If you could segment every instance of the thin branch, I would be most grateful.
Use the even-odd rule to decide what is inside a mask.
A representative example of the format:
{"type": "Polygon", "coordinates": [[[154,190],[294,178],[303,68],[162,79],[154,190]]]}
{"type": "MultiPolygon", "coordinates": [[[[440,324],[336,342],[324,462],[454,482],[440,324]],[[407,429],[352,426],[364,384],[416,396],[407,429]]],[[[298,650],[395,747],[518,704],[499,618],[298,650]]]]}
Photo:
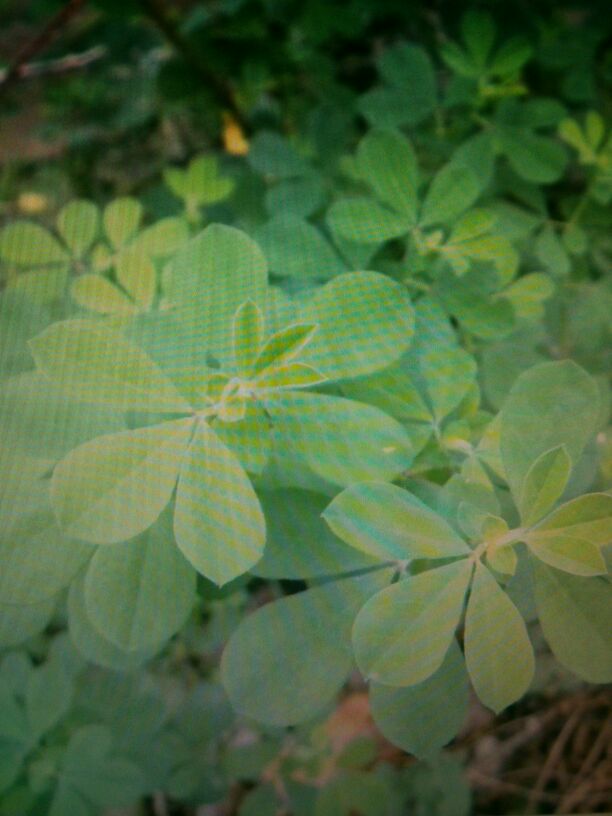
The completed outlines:
{"type": "Polygon", "coordinates": [[[66,4],[51,18],[40,32],[20,49],[12,63],[5,71],[0,81],[0,94],[4,92],[13,84],[23,78],[28,72],[28,64],[38,55],[46,50],[60,35],[68,23],[84,6],[86,0],[69,0],[66,4]]]}
{"type": "Polygon", "coordinates": [[[188,38],[185,37],[166,10],[163,0],[141,0],[141,5],[145,13],[161,32],[166,40],[182,57],[189,66],[212,91],[221,107],[230,112],[235,120],[243,127],[245,126],[244,118],[235,101],[233,90],[230,84],[212,70],[201,57],[198,51],[193,48],[188,38]]]}
{"type": "MultiPolygon", "coordinates": [[[[77,54],[71,54],[52,60],[27,63],[20,68],[18,80],[22,81],[49,75],[59,75],[73,71],[82,69],[99,60],[106,55],[107,49],[103,46],[96,46],[77,54]]],[[[8,69],[0,70],[0,86],[7,81],[8,69]]]]}

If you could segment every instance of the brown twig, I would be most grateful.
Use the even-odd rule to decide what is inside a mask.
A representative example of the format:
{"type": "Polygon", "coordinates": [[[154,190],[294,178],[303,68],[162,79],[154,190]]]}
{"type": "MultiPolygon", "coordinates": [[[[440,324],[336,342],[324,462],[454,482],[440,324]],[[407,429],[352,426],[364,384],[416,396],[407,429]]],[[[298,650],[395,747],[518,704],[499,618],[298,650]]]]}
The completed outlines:
{"type": "Polygon", "coordinates": [[[558,735],[541,770],[538,778],[530,794],[525,812],[527,814],[532,813],[537,803],[542,797],[544,790],[558,763],[565,747],[582,716],[584,705],[579,705],[567,720],[558,735]]]}
{"type": "Polygon", "coordinates": [[[84,6],[86,0],[70,0],[51,18],[40,32],[20,49],[10,66],[6,70],[0,82],[0,94],[4,92],[13,84],[23,78],[24,72],[27,76],[28,66],[35,57],[47,49],[60,34],[69,22],[84,6]]]}
{"type": "Polygon", "coordinates": [[[212,91],[221,107],[229,112],[239,125],[244,128],[245,124],[244,118],[236,103],[232,87],[226,80],[215,73],[200,56],[199,52],[194,49],[189,39],[185,37],[166,10],[163,0],[141,0],[141,5],[146,15],[156,26],[170,45],[178,52],[189,66],[212,91]]]}
{"type": "MultiPolygon", "coordinates": [[[[95,46],[81,53],[68,55],[48,61],[27,63],[20,67],[18,80],[22,81],[48,75],[58,75],[77,70],[82,69],[99,60],[106,55],[107,49],[103,46],[95,46]]],[[[0,86],[7,82],[8,69],[0,70],[0,86]]]]}

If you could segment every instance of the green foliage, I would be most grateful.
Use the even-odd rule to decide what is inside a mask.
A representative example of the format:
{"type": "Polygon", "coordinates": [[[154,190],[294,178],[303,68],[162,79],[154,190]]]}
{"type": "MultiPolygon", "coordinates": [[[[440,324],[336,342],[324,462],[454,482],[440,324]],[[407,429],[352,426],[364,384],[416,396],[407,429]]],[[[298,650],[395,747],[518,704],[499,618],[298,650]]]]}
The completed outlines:
{"type": "Polygon", "coordinates": [[[103,176],[106,138],[70,147],[72,181],[95,152],[95,166],[71,196],[51,191],[42,212],[18,197],[31,176],[5,174],[0,236],[0,814],[92,816],[160,793],[190,808],[219,804],[232,789],[244,792],[236,811],[244,816],[289,812],[293,816],[467,814],[472,806],[458,757],[440,752],[465,726],[470,690],[496,716],[538,688],[538,666],[551,656],[581,683],[611,682],[612,435],[610,417],[612,162],[608,96],[598,85],[606,70],[591,23],[534,16],[530,25],[468,7],[432,22],[411,4],[350,2],[342,14],[315,0],[299,6],[247,0],[204,9],[188,3],[160,25],[173,49],[161,49],[140,5],[100,4],[89,25],[141,33],[135,47],[112,46],[111,62],[133,77],[119,125],[123,140],[135,139],[147,172],[103,176]],[[374,723],[389,741],[424,761],[400,770],[385,763],[370,732],[338,750],[332,735],[338,699],[366,693],[374,723]],[[160,134],[172,134],[173,146],[159,153],[160,134]],[[147,55],[136,68],[125,53],[147,55]]]}

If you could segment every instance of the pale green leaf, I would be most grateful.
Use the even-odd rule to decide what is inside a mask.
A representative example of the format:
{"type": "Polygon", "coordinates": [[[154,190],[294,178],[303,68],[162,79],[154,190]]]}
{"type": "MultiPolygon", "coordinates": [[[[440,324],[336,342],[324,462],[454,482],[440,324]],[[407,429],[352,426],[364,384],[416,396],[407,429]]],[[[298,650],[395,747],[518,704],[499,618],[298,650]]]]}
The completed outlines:
{"type": "Polygon", "coordinates": [[[504,469],[514,497],[519,502],[527,473],[534,461],[543,453],[564,444],[573,465],[577,462],[587,442],[596,430],[599,414],[599,391],[594,380],[574,362],[567,360],[560,362],[548,362],[532,367],[517,378],[501,412],[501,427],[500,446],[504,469]]]}
{"type": "Polygon", "coordinates": [[[612,681],[612,628],[609,623],[612,618],[612,593],[609,582],[600,578],[588,578],[572,576],[545,565],[536,559],[532,559],[536,605],[544,634],[556,658],[565,666],[587,682],[596,683],[608,683],[612,681]]]}
{"type": "Polygon", "coordinates": [[[368,132],[359,144],[355,161],[358,174],[372,189],[380,200],[402,215],[406,224],[410,226],[415,223],[417,208],[418,169],[416,157],[412,145],[403,135],[396,131],[375,129],[368,132]]]}
{"type": "Polygon", "coordinates": [[[567,484],[571,471],[572,463],[565,447],[561,445],[541,454],[528,470],[523,484],[520,500],[518,504],[521,515],[522,523],[527,526],[531,526],[541,519],[552,507],[561,496],[567,484]]]}
{"type": "Polygon", "coordinates": [[[453,641],[440,667],[426,681],[407,687],[393,687],[375,683],[370,684],[370,706],[374,721],[385,737],[395,745],[421,759],[435,756],[439,750],[456,736],[467,714],[468,698],[468,687],[465,663],[457,643],[453,641]]]}
{"type": "Polygon", "coordinates": [[[136,305],[117,287],[109,280],[101,275],[87,273],[76,278],[71,285],[71,296],[77,305],[94,312],[103,314],[132,315],[136,310],[136,305]]]}
{"type": "Polygon", "coordinates": [[[40,509],[30,512],[7,527],[4,518],[0,538],[0,560],[2,564],[0,575],[0,604],[34,604],[57,595],[74,577],[91,556],[94,548],[79,541],[70,540],[60,531],[50,510],[44,504],[40,509]]]}
{"type": "Polygon", "coordinates": [[[277,367],[275,366],[265,370],[257,377],[256,386],[258,392],[262,393],[267,390],[288,389],[309,387],[325,382],[327,378],[311,366],[298,362],[291,362],[277,367]]]}
{"type": "Polygon", "coordinates": [[[153,656],[159,647],[142,652],[134,651],[129,653],[122,650],[104,637],[92,624],[87,614],[83,586],[85,576],[81,576],[71,584],[67,602],[68,614],[68,627],[71,640],[78,652],[86,659],[91,662],[116,671],[127,671],[136,669],[153,656]]]}
{"type": "Polygon", "coordinates": [[[235,365],[239,374],[247,376],[253,367],[263,341],[264,327],[264,320],[262,312],[252,300],[247,300],[237,309],[233,319],[233,349],[235,365]]]}
{"type": "Polygon", "coordinates": [[[68,254],[50,232],[35,223],[19,221],[5,226],[0,232],[0,258],[8,263],[27,268],[40,267],[65,263],[69,258],[68,254]]]}
{"type": "Polygon", "coordinates": [[[467,608],[465,627],[465,654],[468,671],[476,692],[483,703],[497,713],[523,696],[530,686],[534,672],[534,655],[524,621],[517,609],[486,567],[478,562],[467,608]]]}
{"type": "Polygon", "coordinates": [[[555,286],[549,276],[542,273],[532,273],[521,277],[503,291],[502,296],[511,302],[517,317],[528,320],[537,319],[543,315],[543,304],[554,294],[555,286]]]}
{"type": "Polygon", "coordinates": [[[119,253],[116,263],[116,271],[117,279],[121,285],[129,294],[139,309],[149,309],[155,297],[157,285],[157,278],[155,268],[149,256],[138,247],[130,246],[119,253]]]}
{"type": "Polygon", "coordinates": [[[440,667],[449,648],[461,616],[465,596],[472,573],[472,563],[468,558],[409,577],[383,590],[369,600],[359,612],[353,628],[353,642],[357,664],[366,678],[388,685],[409,686],[425,681],[440,667]]]}
{"type": "Polygon", "coordinates": [[[365,553],[386,560],[407,560],[417,558],[433,559],[469,553],[469,548],[444,520],[408,492],[394,485],[374,482],[365,482],[350,486],[336,497],[326,509],[323,516],[335,534],[352,546],[365,553]]]}
{"type": "Polygon", "coordinates": [[[267,293],[267,266],[265,258],[256,243],[244,233],[232,227],[214,223],[181,247],[170,263],[166,288],[167,297],[172,304],[182,325],[187,325],[197,338],[197,342],[218,358],[222,366],[230,365],[232,360],[232,320],[237,308],[248,299],[252,299],[260,308],[264,309],[267,293]]]}
{"type": "Polygon", "coordinates": [[[142,216],[142,206],[135,198],[123,197],[115,200],[106,207],[103,213],[103,223],[105,232],[114,248],[122,247],[132,237],[139,227],[142,216]]]}
{"type": "Polygon", "coordinates": [[[171,255],[189,239],[189,230],[185,220],[177,217],[168,217],[160,220],[140,232],[130,243],[130,248],[152,258],[166,257],[171,255]]]}
{"type": "Polygon", "coordinates": [[[177,544],[185,556],[201,574],[221,586],[245,572],[260,559],[265,543],[265,522],[259,502],[247,475],[236,456],[204,421],[200,421],[190,444],[186,461],[181,471],[177,491],[174,527],[177,544]]]}
{"type": "Polygon", "coordinates": [[[126,341],[122,335],[98,322],[83,320],[70,320],[54,324],[30,341],[29,345],[38,368],[69,397],[89,402],[111,405],[119,409],[174,413],[189,412],[190,406],[154,362],[140,349],[126,341]]]}
{"type": "Polygon", "coordinates": [[[57,218],[58,229],[65,242],[77,258],[81,258],[91,246],[98,235],[100,216],[99,210],[95,204],[86,200],[75,200],[63,207],[57,218]]]}
{"type": "Polygon", "coordinates": [[[183,625],[195,602],[196,574],[174,544],[170,525],[163,520],[138,538],[124,544],[98,548],[87,570],[84,586],[85,605],[89,619],[102,635],[124,651],[147,651],[164,643],[183,625]]]}
{"type": "Polygon", "coordinates": [[[264,411],[260,401],[250,400],[245,405],[245,413],[243,418],[232,422],[220,422],[215,424],[215,433],[237,456],[244,469],[253,474],[260,474],[265,467],[270,455],[272,444],[270,421],[264,411]]]}
{"type": "Polygon", "coordinates": [[[317,290],[314,296],[302,309],[301,320],[318,325],[318,329],[312,341],[304,351],[301,361],[309,364],[331,379],[359,377],[389,366],[399,358],[410,344],[414,330],[414,312],[409,298],[404,287],[384,276],[373,272],[355,272],[341,275],[317,290]]]}
{"type": "Polygon", "coordinates": [[[606,563],[599,548],[589,540],[574,538],[562,534],[550,538],[532,539],[527,535],[527,542],[533,555],[545,563],[557,569],[574,575],[587,577],[607,574],[606,563]]]}
{"type": "Polygon", "coordinates": [[[52,501],[61,527],[67,534],[98,544],[114,544],[129,539],[150,527],[170,500],[187,446],[193,425],[191,417],[148,427],[102,436],[85,443],[74,450],[57,465],[53,473],[51,488],[52,501]]]}
{"type": "Polygon", "coordinates": [[[597,546],[602,546],[612,543],[612,495],[605,493],[592,493],[575,498],[559,507],[533,529],[529,534],[530,541],[543,541],[561,536],[585,540],[597,546]]]}
{"type": "Polygon", "coordinates": [[[389,580],[389,571],[375,573],[331,583],[272,602],[245,618],[231,638],[224,652],[221,669],[223,682],[232,704],[239,712],[256,720],[276,725],[289,725],[310,719],[338,693],[351,670],[353,661],[350,639],[351,626],[356,612],[366,599],[389,580]]]}
{"type": "Polygon", "coordinates": [[[254,374],[257,375],[269,368],[282,365],[294,359],[309,344],[317,330],[317,326],[309,324],[296,324],[285,328],[271,336],[266,342],[257,356],[253,369],[254,374]]]}
{"type": "Polygon", "coordinates": [[[252,571],[261,577],[305,580],[317,577],[344,573],[375,566],[378,560],[367,556],[347,545],[333,534],[329,526],[325,524],[322,515],[329,501],[328,497],[311,490],[285,489],[258,491],[266,519],[267,539],[264,555],[252,571]]]}
{"type": "Polygon", "coordinates": [[[234,189],[235,183],[231,178],[219,176],[218,157],[203,155],[191,161],[185,175],[185,182],[182,193],[182,197],[193,200],[201,205],[209,205],[227,198],[234,189]]]}
{"type": "Polygon", "coordinates": [[[294,458],[324,479],[342,486],[358,481],[393,479],[409,466],[412,460],[412,448],[408,434],[398,422],[374,407],[341,398],[305,392],[287,392],[270,393],[267,408],[280,443],[278,453],[279,457],[294,458]]]}

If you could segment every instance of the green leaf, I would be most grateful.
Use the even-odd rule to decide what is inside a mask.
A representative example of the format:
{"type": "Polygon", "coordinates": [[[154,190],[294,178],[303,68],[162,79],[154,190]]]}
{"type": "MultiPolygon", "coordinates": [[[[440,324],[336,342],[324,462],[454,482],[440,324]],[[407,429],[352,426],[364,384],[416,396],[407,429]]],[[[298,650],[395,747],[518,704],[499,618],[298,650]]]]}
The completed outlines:
{"type": "Polygon", "coordinates": [[[405,235],[409,230],[410,224],[405,215],[401,215],[378,203],[375,199],[366,197],[354,197],[336,201],[329,209],[327,213],[327,224],[334,234],[344,239],[360,244],[378,244],[405,235]]]}
{"type": "Polygon", "coordinates": [[[394,420],[376,408],[345,399],[312,393],[288,391],[271,395],[267,406],[279,444],[278,454],[280,458],[296,459],[315,473],[330,482],[343,486],[357,481],[378,480],[391,480],[408,467],[412,460],[412,449],[407,432],[394,420]]]}
{"type": "Polygon", "coordinates": [[[263,341],[264,329],[264,320],[262,312],[252,300],[247,300],[237,309],[233,319],[233,347],[235,364],[239,374],[245,376],[249,374],[253,367],[263,341]]]}
{"type": "Polygon", "coordinates": [[[116,262],[116,275],[119,283],[127,291],[138,308],[145,310],[151,307],[156,294],[157,284],[157,274],[152,261],[140,248],[131,245],[120,252],[116,262]]]}
{"type": "Polygon", "coordinates": [[[612,595],[609,582],[604,579],[571,576],[547,566],[532,558],[535,597],[539,617],[545,637],[558,661],[589,683],[607,683],[612,681],[612,628],[609,623],[612,618],[612,595]]]}
{"type": "Polygon", "coordinates": [[[612,543],[612,495],[605,493],[592,493],[575,498],[559,507],[533,529],[529,534],[531,540],[543,540],[556,537],[560,535],[589,541],[598,546],[602,546],[612,543]]]}
{"type": "Polygon", "coordinates": [[[126,341],[121,334],[98,322],[83,320],[70,320],[54,324],[31,340],[29,345],[37,366],[52,382],[57,384],[67,396],[88,402],[110,405],[122,410],[138,410],[148,412],[188,413],[191,407],[159,368],[143,351],[126,341]]]}
{"type": "MultiPolygon", "coordinates": [[[[143,796],[146,789],[146,782],[142,771],[132,762],[117,755],[110,729],[102,725],[86,725],[73,732],[61,761],[60,778],[62,783],[81,793],[87,802],[93,803],[98,808],[118,808],[133,804],[143,796]]],[[[58,816],[70,811],[58,811],[58,816]]],[[[50,816],[56,816],[53,807],[50,816]]]]}
{"type": "Polygon", "coordinates": [[[44,664],[38,667],[30,674],[25,691],[25,699],[26,709],[29,725],[34,739],[38,739],[60,721],[67,713],[71,706],[73,690],[71,681],[61,661],[57,659],[50,659],[44,664]]]}
{"type": "Polygon", "coordinates": [[[155,647],[146,651],[125,652],[104,637],[92,624],[87,614],[84,593],[84,574],[71,584],[68,596],[68,626],[71,640],[78,652],[86,659],[91,662],[116,671],[128,671],[136,669],[153,656],[159,647],[155,647]]]}
{"type": "Polygon", "coordinates": [[[570,475],[572,463],[564,444],[543,453],[536,459],[527,472],[522,488],[521,498],[518,502],[522,523],[527,526],[531,526],[541,519],[552,507],[561,496],[567,484],[570,475]]]}
{"type": "Polygon", "coordinates": [[[468,687],[465,663],[457,643],[453,641],[441,666],[426,680],[413,686],[397,688],[376,683],[370,685],[370,706],[374,721],[385,737],[395,745],[421,759],[435,756],[439,750],[456,736],[467,714],[468,700],[468,687]]]}
{"type": "Polygon", "coordinates": [[[483,703],[497,713],[523,696],[530,686],[534,672],[534,655],[524,621],[517,609],[486,567],[478,562],[467,608],[465,627],[465,654],[468,671],[476,692],[483,703]]]}
{"type": "Polygon", "coordinates": [[[69,259],[68,254],[50,232],[37,224],[23,221],[18,221],[4,227],[0,232],[0,259],[17,266],[31,268],[66,263],[69,259]]]}
{"type": "Polygon", "coordinates": [[[355,614],[366,598],[389,580],[388,570],[330,583],[269,603],[244,619],[229,641],[223,656],[221,668],[223,682],[232,704],[239,712],[258,721],[278,725],[290,725],[310,719],[338,693],[352,668],[353,662],[350,640],[350,630],[355,614]]]}
{"type": "Polygon", "coordinates": [[[258,393],[262,393],[268,390],[289,389],[309,387],[326,382],[327,378],[311,366],[297,362],[291,362],[277,367],[275,366],[265,370],[258,376],[256,384],[258,393]]]}
{"type": "Polygon", "coordinates": [[[476,363],[472,356],[459,346],[448,317],[437,301],[428,297],[420,298],[416,310],[415,345],[409,350],[406,367],[413,371],[418,367],[421,381],[425,386],[433,417],[438,424],[456,408],[475,381],[476,375],[476,363]]]}
{"type": "Polygon", "coordinates": [[[95,204],[86,200],[76,200],[67,204],[60,212],[57,219],[58,229],[65,242],[77,258],[81,258],[91,246],[98,236],[100,217],[99,210],[95,204]]]}
{"type": "Polygon", "coordinates": [[[444,520],[408,492],[394,485],[374,482],[366,482],[352,485],[337,496],[325,510],[323,517],[335,534],[352,546],[365,553],[386,560],[405,560],[417,558],[434,559],[469,553],[469,548],[444,520]]]}
{"type": "Polygon", "coordinates": [[[606,565],[599,548],[612,542],[612,496],[602,493],[581,496],[559,507],[533,529],[528,532],[525,538],[533,554],[546,563],[558,569],[582,576],[606,574],[606,565]]]}
{"type": "Polygon", "coordinates": [[[381,591],[369,600],[359,612],[353,628],[353,642],[358,666],[366,678],[386,685],[409,686],[425,681],[440,667],[449,648],[461,616],[465,596],[472,573],[472,563],[468,558],[406,578],[381,591]]]}
{"type": "Polygon", "coordinates": [[[278,214],[257,231],[256,238],[268,260],[271,272],[283,277],[287,276],[302,279],[329,279],[344,271],[346,267],[330,243],[316,227],[299,217],[286,212],[278,214]]]}
{"type": "Polygon", "coordinates": [[[504,469],[515,500],[520,502],[524,483],[530,467],[541,454],[563,444],[573,464],[577,462],[587,442],[596,430],[599,416],[599,393],[596,383],[585,371],[572,361],[567,360],[560,362],[548,362],[532,367],[518,377],[502,409],[500,446],[504,469]]]}
{"type": "Polygon", "coordinates": [[[292,360],[300,353],[311,340],[317,329],[317,325],[307,324],[296,324],[285,328],[276,333],[269,338],[259,353],[254,364],[253,373],[258,375],[270,368],[275,368],[292,360]]]}
{"type": "Polygon", "coordinates": [[[295,217],[302,219],[309,216],[321,208],[324,203],[326,196],[323,178],[316,174],[312,174],[283,180],[268,189],[264,197],[267,211],[273,216],[280,215],[295,217]]]}
{"type": "Polygon", "coordinates": [[[505,155],[514,171],[521,177],[537,184],[551,184],[558,180],[564,172],[567,162],[567,153],[562,145],[550,139],[520,128],[505,125],[496,130],[496,134],[500,148],[505,155]]]}
{"type": "Polygon", "coordinates": [[[255,170],[264,175],[279,178],[289,178],[303,175],[309,172],[309,167],[305,160],[297,153],[289,142],[279,134],[271,131],[260,131],[252,141],[248,156],[249,163],[255,170]]]}
{"type": "Polygon", "coordinates": [[[130,243],[130,249],[152,258],[158,258],[173,255],[179,247],[189,239],[189,228],[183,219],[175,217],[168,217],[160,220],[143,230],[130,243]]]}
{"type": "Polygon", "coordinates": [[[262,577],[304,580],[322,576],[344,573],[377,565],[377,560],[362,554],[336,537],[322,519],[323,513],[329,501],[327,497],[309,490],[287,489],[258,491],[266,519],[267,541],[263,558],[253,569],[254,573],[262,577]]]}
{"type": "Polygon", "coordinates": [[[170,525],[164,520],[135,540],[123,544],[98,548],[87,569],[84,587],[86,611],[89,619],[102,635],[124,651],[147,651],[164,643],[183,625],[195,602],[196,573],[183,557],[174,544],[170,525]]]}
{"type": "Polygon", "coordinates": [[[245,470],[255,474],[261,473],[265,467],[270,455],[272,444],[270,422],[264,411],[260,402],[252,400],[246,403],[245,415],[241,420],[229,423],[215,423],[215,433],[237,456],[245,470]]]}
{"type": "Polygon", "coordinates": [[[136,311],[136,306],[122,291],[109,280],[101,275],[88,273],[80,276],[73,281],[71,287],[71,295],[76,304],[88,310],[104,314],[131,315],[136,311]]]}
{"type": "Polygon", "coordinates": [[[527,542],[533,555],[545,563],[555,568],[575,575],[587,577],[606,574],[608,570],[600,549],[593,543],[587,540],[561,535],[551,538],[535,539],[527,538],[527,542]]]}
{"type": "Polygon", "coordinates": [[[263,311],[267,292],[267,266],[265,258],[256,243],[244,233],[235,228],[213,223],[182,247],[170,262],[166,291],[169,300],[176,308],[176,314],[183,325],[188,325],[200,345],[219,358],[222,365],[231,365],[232,353],[232,320],[237,308],[251,298],[263,311]]]}
{"type": "Polygon", "coordinates": [[[209,205],[225,199],[230,195],[236,183],[230,178],[219,176],[218,159],[214,156],[201,156],[191,161],[185,175],[185,182],[180,196],[188,200],[192,199],[200,205],[209,205]]]}
{"type": "Polygon", "coordinates": [[[92,554],[92,548],[82,542],[71,540],[61,533],[50,510],[44,506],[24,516],[8,528],[4,520],[0,538],[0,558],[2,565],[0,576],[0,604],[34,604],[54,596],[70,583],[72,579],[92,554]]]}
{"type": "Polygon", "coordinates": [[[530,60],[533,54],[533,48],[526,40],[521,37],[513,37],[502,45],[497,51],[491,63],[490,71],[493,76],[506,77],[516,73],[522,68],[524,64],[530,60]]]}
{"type": "Polygon", "coordinates": [[[418,175],[417,160],[411,143],[397,131],[375,129],[368,132],[359,145],[355,159],[357,173],[371,188],[377,196],[379,200],[404,217],[404,230],[416,222],[418,175]]]}
{"type": "Polygon", "coordinates": [[[337,774],[320,789],[316,801],[314,811],[309,811],[316,816],[351,816],[355,814],[362,816],[386,816],[388,809],[389,788],[384,779],[374,774],[356,771],[342,771],[337,774]]]}
{"type": "Polygon", "coordinates": [[[118,248],[126,244],[138,229],[142,216],[142,206],[135,198],[123,197],[115,200],[106,207],[103,214],[103,223],[105,232],[114,248],[118,248]]]}
{"type": "Polygon", "coordinates": [[[59,459],[74,447],[91,438],[107,433],[123,430],[126,426],[121,414],[103,406],[86,405],[69,400],[40,371],[31,371],[3,380],[0,396],[0,424],[4,438],[10,439],[11,448],[38,458],[59,459]]]}
{"type": "Polygon", "coordinates": [[[317,333],[302,355],[301,361],[309,364],[331,379],[354,378],[384,368],[397,360],[410,344],[414,330],[414,312],[405,288],[386,277],[373,272],[355,272],[341,275],[317,290],[314,296],[302,309],[300,320],[318,325],[317,333]]]}
{"type": "Polygon", "coordinates": [[[193,420],[188,418],[148,427],[102,436],[85,443],[74,450],[57,465],[53,474],[51,486],[52,501],[61,527],[67,534],[98,544],[114,544],[129,539],[150,527],[170,500],[193,427],[193,420]]]}
{"type": "Polygon", "coordinates": [[[482,184],[474,172],[468,167],[461,163],[451,161],[438,172],[432,181],[422,207],[419,219],[419,223],[422,227],[451,222],[472,205],[476,201],[482,190],[482,184]]]}
{"type": "Polygon", "coordinates": [[[258,500],[248,477],[235,455],[205,422],[200,420],[188,449],[186,461],[182,468],[177,489],[174,528],[177,544],[185,556],[201,574],[218,584],[222,585],[244,573],[260,559],[265,543],[265,521],[258,500]]]}
{"type": "Polygon", "coordinates": [[[502,297],[510,301],[517,317],[521,319],[530,320],[541,318],[544,313],[544,302],[552,296],[555,290],[554,284],[548,275],[541,273],[532,273],[521,277],[515,281],[501,293],[502,297]]]}
{"type": "Polygon", "coordinates": [[[43,631],[47,626],[53,614],[56,604],[56,598],[49,598],[35,603],[26,605],[0,604],[0,648],[9,648],[20,644],[43,631]]]}

